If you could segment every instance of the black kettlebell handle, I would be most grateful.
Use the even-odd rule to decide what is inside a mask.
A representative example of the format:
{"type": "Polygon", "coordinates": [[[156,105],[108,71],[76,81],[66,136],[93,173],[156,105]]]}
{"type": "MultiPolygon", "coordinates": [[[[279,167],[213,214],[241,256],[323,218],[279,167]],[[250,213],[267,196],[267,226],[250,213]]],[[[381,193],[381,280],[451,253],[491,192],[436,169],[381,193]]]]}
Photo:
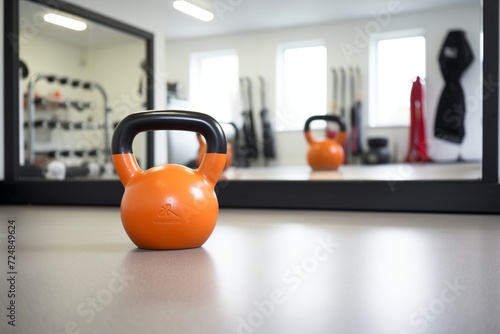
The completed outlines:
{"type": "Polygon", "coordinates": [[[305,122],[304,132],[306,132],[310,131],[310,123],[316,120],[322,120],[334,122],[338,124],[340,128],[340,132],[345,132],[346,130],[346,126],[345,122],[342,117],[334,115],[314,115],[316,116],[312,116],[305,122]]]}
{"type": "Polygon", "coordinates": [[[117,126],[113,134],[111,147],[112,154],[120,154],[133,153],[132,148],[132,143],[135,136],[140,132],[158,130],[183,130],[201,133],[206,140],[207,144],[206,153],[220,153],[225,154],[227,150],[226,138],[223,130],[219,123],[213,118],[206,114],[191,111],[169,110],[153,110],[127,115],[117,126]]]}

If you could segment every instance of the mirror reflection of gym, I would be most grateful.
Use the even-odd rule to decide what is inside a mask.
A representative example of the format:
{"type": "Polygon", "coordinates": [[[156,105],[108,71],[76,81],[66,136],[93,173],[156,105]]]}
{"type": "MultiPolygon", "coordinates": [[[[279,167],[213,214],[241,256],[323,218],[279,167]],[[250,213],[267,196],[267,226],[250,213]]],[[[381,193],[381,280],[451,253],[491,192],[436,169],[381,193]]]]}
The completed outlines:
{"type": "MultiPolygon", "coordinates": [[[[116,179],[110,156],[109,146],[114,125],[129,113],[144,110],[146,100],[146,76],[144,65],[146,54],[145,42],[139,38],[74,15],[29,1],[20,1],[20,40],[19,44],[21,65],[20,72],[20,107],[20,138],[24,146],[20,153],[20,178],[40,178],[52,180],[99,179],[116,179]],[[63,26],[68,19],[70,26],[63,26]]],[[[137,138],[134,148],[140,163],[145,163],[145,135],[137,138]]]]}
{"type": "MultiPolygon", "coordinates": [[[[257,143],[257,156],[244,157],[225,173],[229,179],[250,180],[415,180],[480,179],[482,154],[481,95],[481,8],[478,0],[465,2],[450,1],[446,4],[422,2],[421,7],[407,1],[397,1],[399,7],[389,8],[387,1],[373,2],[370,8],[358,6],[356,12],[344,17],[333,17],[343,10],[327,11],[333,16],[319,23],[288,26],[270,28],[257,22],[252,26],[238,26],[236,22],[249,12],[259,13],[260,22],[265,22],[273,3],[268,3],[264,13],[258,3],[243,5],[223,13],[223,21],[217,11],[213,21],[203,25],[172,9],[167,15],[172,29],[167,31],[166,58],[169,86],[169,107],[175,109],[191,109],[209,113],[221,122],[234,122],[239,129],[240,151],[252,146],[252,135],[257,143]],[[331,113],[342,116],[348,126],[348,142],[345,147],[347,160],[337,171],[314,172],[307,164],[306,155],[308,149],[303,130],[306,119],[311,116],[331,113]],[[446,84],[439,58],[442,53],[453,58],[457,46],[445,43],[449,34],[460,30],[474,57],[458,81],[465,97],[462,103],[466,110],[438,110],[446,84]],[[452,141],[441,133],[443,119],[450,129],[459,125],[466,130],[460,141],[452,141]],[[274,139],[274,155],[264,154],[270,138],[274,139]],[[273,132],[269,136],[269,124],[273,132]]],[[[169,156],[171,162],[185,164],[196,156],[198,144],[194,135],[172,133],[169,137],[169,156]]],[[[314,134],[320,138],[339,131],[334,126],[328,130],[326,123],[315,125],[314,134]]],[[[233,139],[233,131],[228,129],[229,136],[233,139]]],[[[287,8],[289,14],[293,15],[293,8],[287,8]]]]}

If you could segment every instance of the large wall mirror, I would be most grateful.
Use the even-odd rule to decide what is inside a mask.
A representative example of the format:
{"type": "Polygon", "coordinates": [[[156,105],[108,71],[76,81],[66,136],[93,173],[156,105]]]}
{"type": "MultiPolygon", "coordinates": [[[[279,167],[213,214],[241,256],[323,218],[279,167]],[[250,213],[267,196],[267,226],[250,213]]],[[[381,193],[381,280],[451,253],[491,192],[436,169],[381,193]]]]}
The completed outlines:
{"type": "MultiPolygon", "coordinates": [[[[109,148],[114,124],[130,113],[147,108],[147,75],[147,39],[68,11],[62,6],[53,6],[25,0],[19,0],[19,39],[18,43],[20,67],[19,139],[22,144],[19,150],[19,178],[40,178],[59,180],[82,179],[105,179],[114,177],[109,148]]],[[[141,164],[146,167],[146,134],[141,134],[135,141],[134,150],[141,164]]]]}
{"type": "MultiPolygon", "coordinates": [[[[204,26],[187,16],[172,9],[169,19],[171,28],[167,35],[167,51],[166,62],[170,80],[180,88],[169,102],[172,108],[186,106],[213,114],[220,122],[235,122],[243,131],[247,111],[252,109],[258,153],[245,166],[226,174],[230,179],[265,180],[481,180],[482,142],[482,37],[481,4],[479,0],[438,2],[376,1],[361,5],[356,1],[348,4],[307,2],[273,8],[274,3],[265,2],[239,3],[233,7],[215,8],[215,19],[204,26]],[[312,171],[307,160],[308,144],[303,133],[304,123],[309,116],[335,114],[342,117],[347,127],[347,139],[344,144],[345,162],[337,171],[312,171]],[[465,98],[444,92],[447,80],[443,75],[457,60],[464,64],[459,82],[465,98]],[[412,84],[418,75],[423,93],[411,100],[412,84]],[[263,121],[268,121],[273,133],[263,131],[263,121]],[[267,120],[261,119],[263,108],[267,111],[267,120]],[[264,154],[271,144],[274,154],[264,154]],[[280,12],[280,19],[275,19],[275,12],[280,12]],[[418,111],[411,107],[418,103],[418,111]]],[[[190,159],[187,147],[173,143],[170,150],[171,158],[179,164],[190,159]]],[[[325,136],[328,126],[315,121],[317,139],[325,136]]],[[[196,154],[195,138],[191,136],[192,147],[191,157],[196,154]]],[[[187,138],[180,135],[178,141],[185,143],[187,138]]]]}
{"type": "MultiPolygon", "coordinates": [[[[240,130],[240,146],[245,150],[251,145],[245,138],[249,111],[253,111],[257,154],[227,170],[221,192],[224,202],[251,207],[290,207],[397,209],[405,208],[468,211],[463,207],[477,208],[488,204],[471,203],[468,195],[454,193],[457,186],[476,187],[498,179],[497,157],[498,131],[487,128],[485,114],[497,112],[491,88],[484,84],[499,72],[483,58],[495,57],[496,36],[484,29],[499,29],[485,14],[491,6],[493,12],[496,1],[469,0],[432,2],[388,1],[354,2],[342,4],[334,2],[293,2],[283,8],[276,2],[238,2],[217,6],[204,5],[215,13],[214,21],[204,24],[172,9],[168,15],[166,64],[171,84],[170,107],[194,109],[210,113],[220,121],[235,123],[240,130]],[[307,117],[331,113],[342,116],[347,126],[346,158],[338,170],[313,170],[307,160],[308,145],[303,130],[307,117]],[[273,154],[265,153],[271,139],[273,154]],[[265,125],[267,120],[273,131],[271,137],[265,125]]],[[[173,162],[183,164],[195,158],[198,145],[193,134],[171,133],[169,154],[173,162]]],[[[318,121],[313,132],[318,139],[338,130],[318,121]]]]}
{"type": "MultiPolygon", "coordinates": [[[[110,143],[114,125],[128,114],[153,107],[153,34],[105,16],[62,1],[40,1],[21,0],[5,2],[6,37],[5,42],[6,92],[5,130],[7,135],[5,180],[36,189],[54,199],[81,192],[80,187],[93,188],[95,193],[100,193],[103,186],[97,183],[112,180],[111,184],[118,184],[111,161],[110,143]],[[51,191],[51,186],[56,186],[58,191],[51,191]]],[[[139,134],[134,143],[134,148],[141,166],[145,168],[152,165],[152,133],[139,134]]],[[[37,201],[35,195],[30,201],[37,201]]],[[[84,199],[76,202],[88,202],[84,199]]]]}
{"type": "MultiPolygon", "coordinates": [[[[451,0],[444,2],[400,0],[339,4],[335,2],[290,2],[285,10],[279,1],[209,1],[196,3],[214,12],[215,16],[211,22],[201,22],[172,9],[165,13],[166,49],[165,62],[168,75],[168,108],[194,110],[209,113],[222,123],[228,137],[233,141],[238,131],[240,151],[234,166],[228,169],[216,189],[222,207],[298,208],[478,212],[498,212],[498,88],[494,83],[498,82],[498,0],[451,0]],[[346,153],[345,163],[336,170],[314,171],[307,163],[308,146],[303,129],[308,116],[334,114],[342,117],[346,125],[349,141],[343,145],[346,153]],[[458,78],[445,78],[457,61],[464,65],[458,78]],[[423,88],[423,95],[410,95],[418,90],[417,75],[423,88]],[[254,130],[249,132],[249,117],[252,113],[254,130]],[[406,84],[397,82],[406,75],[406,84]],[[258,154],[251,150],[252,139],[258,154]],[[457,79],[462,93],[456,91],[457,79]]],[[[106,64],[102,54],[114,55],[112,50],[150,42],[137,36],[115,32],[113,39],[123,43],[117,46],[106,43],[110,50],[101,50],[98,40],[87,46],[74,46],[82,52],[75,60],[81,72],[67,75],[86,77],[87,73],[101,73],[94,80],[106,85],[114,64],[106,64]]],[[[195,134],[169,132],[167,145],[170,163],[196,164],[198,144],[195,134]]],[[[95,198],[90,195],[81,203],[117,204],[122,187],[114,181],[100,181],[101,193],[95,198]]],[[[131,52],[136,58],[131,58],[123,84],[138,93],[146,74],[140,68],[141,54],[131,52]]],[[[341,129],[319,120],[310,124],[313,135],[318,138],[339,133],[341,129]]],[[[105,119],[89,110],[73,110],[74,122],[104,123],[105,119]]],[[[84,103],[94,100],[96,109],[101,99],[85,91],[75,99],[84,103]]],[[[41,83],[38,94],[53,94],[52,83],[41,83]]],[[[117,86],[108,89],[111,101],[122,93],[117,86]]],[[[37,6],[33,1],[20,0],[20,9],[37,6]]],[[[40,70],[36,60],[27,60],[31,72],[40,70]]],[[[32,181],[16,184],[14,192],[18,193],[32,181]]],[[[20,90],[30,88],[27,79],[20,79],[20,90]]],[[[51,72],[59,74],[61,66],[71,59],[65,59],[51,72]]],[[[144,140],[136,150],[151,148],[144,140]]],[[[19,58],[25,62],[24,50],[21,44],[19,58]]],[[[95,180],[77,185],[90,188],[95,180]]],[[[43,139],[43,133],[37,128],[34,136],[43,139]]],[[[57,190],[60,183],[50,182],[50,186],[57,190]]],[[[47,142],[34,149],[43,151],[47,142]]],[[[25,155],[31,153],[28,144],[24,149],[25,155]]],[[[100,36],[104,27],[95,26],[100,36]]],[[[45,42],[50,37],[40,34],[45,42]]]]}

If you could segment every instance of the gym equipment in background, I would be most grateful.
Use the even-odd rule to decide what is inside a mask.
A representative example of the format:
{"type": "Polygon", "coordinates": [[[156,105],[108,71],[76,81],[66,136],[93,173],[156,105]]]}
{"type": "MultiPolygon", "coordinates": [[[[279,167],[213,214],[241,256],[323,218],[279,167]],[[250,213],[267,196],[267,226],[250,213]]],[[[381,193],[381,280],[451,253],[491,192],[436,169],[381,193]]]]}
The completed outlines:
{"type": "Polygon", "coordinates": [[[177,82],[167,82],[167,102],[170,102],[172,98],[173,99],[178,99],[180,98],[179,93],[180,84],[177,82]]]}
{"type": "Polygon", "coordinates": [[[29,75],[29,70],[26,64],[23,60],[20,59],[19,61],[20,69],[20,77],[24,79],[28,77],[29,75]]]}
{"type": "Polygon", "coordinates": [[[346,73],[345,69],[341,67],[339,71],[340,73],[340,98],[339,96],[340,111],[339,116],[343,118],[345,117],[347,100],[346,95],[347,94],[346,89],[346,73]]]}
{"type": "MultiPolygon", "coordinates": [[[[148,78],[148,73],[152,69],[149,69],[147,64],[145,60],[144,60],[140,62],[140,67],[143,72],[142,71],[139,78],[138,91],[138,95],[142,97],[144,101],[142,104],[145,109],[147,106],[147,97],[148,83],[147,76],[148,78]]],[[[167,95],[167,101],[169,101],[169,95],[167,95]]]]}
{"type": "Polygon", "coordinates": [[[260,115],[262,127],[263,135],[263,154],[266,161],[276,158],[274,133],[269,117],[269,111],[266,106],[266,102],[265,98],[266,94],[265,89],[265,81],[263,77],[259,75],[260,88],[261,108],[260,115]]]}
{"type": "Polygon", "coordinates": [[[74,166],[66,166],[63,162],[56,160],[49,162],[46,168],[45,175],[45,179],[58,180],[63,180],[67,178],[86,177],[92,176],[95,177],[99,176],[102,172],[102,167],[96,163],[84,163],[80,165],[74,166]]]}
{"type": "MultiPolygon", "coordinates": [[[[44,155],[44,149],[35,148],[36,136],[35,129],[41,129],[54,130],[59,132],[65,130],[67,135],[71,135],[73,130],[103,130],[102,143],[102,147],[96,147],[88,150],[93,150],[101,152],[102,162],[101,170],[107,169],[106,167],[111,164],[110,147],[109,149],[110,137],[111,109],[109,105],[108,97],[103,87],[98,83],[74,79],[64,76],[41,74],[35,74],[30,77],[28,84],[27,103],[28,120],[23,124],[27,128],[26,135],[26,145],[27,151],[25,165],[31,165],[38,164],[35,155],[44,155]],[[53,96],[44,98],[38,96],[35,92],[36,85],[43,81],[52,84],[90,91],[95,90],[102,96],[104,105],[104,119],[103,124],[98,124],[94,122],[72,122],[58,119],[55,115],[48,119],[37,119],[35,116],[35,110],[43,110],[43,108],[51,110],[61,108],[67,109],[72,108],[80,113],[86,110],[96,110],[96,104],[91,101],[83,101],[76,99],[63,98],[59,90],[55,90],[53,96]]],[[[87,162],[83,161],[76,166],[73,162],[61,161],[64,165],[66,171],[64,175],[69,177],[86,175],[93,176],[94,172],[83,173],[77,172],[72,174],[72,168],[82,166],[87,162]]],[[[55,156],[56,159],[67,158],[77,159],[79,156],[72,153],[79,150],[57,148],[55,156]],[[71,152],[67,155],[60,154],[64,151],[71,152]]],[[[63,173],[50,173],[44,173],[51,178],[59,179],[63,173]]],[[[67,146],[72,144],[66,142],[67,146]]]]}
{"type": "Polygon", "coordinates": [[[181,249],[199,247],[208,239],[215,227],[219,210],[214,188],[222,173],[227,157],[227,144],[223,129],[217,121],[207,114],[192,112],[191,111],[150,111],[128,115],[117,125],[112,138],[112,158],[118,175],[125,188],[121,203],[121,219],[126,232],[136,246],[146,249],[181,249]],[[170,164],[151,168],[145,171],[141,170],[132,151],[133,137],[139,132],[169,129],[195,131],[201,133],[207,142],[205,156],[199,168],[195,170],[176,164],[170,164]]]}
{"type": "Polygon", "coordinates": [[[91,110],[95,110],[96,106],[95,102],[89,101],[91,102],[86,102],[79,100],[63,99],[61,98],[57,99],[41,97],[35,97],[34,103],[36,107],[47,109],[62,108],[67,108],[71,107],[81,112],[87,109],[91,110]]]}
{"type": "Polygon", "coordinates": [[[56,150],[44,152],[48,161],[45,165],[44,172],[45,179],[60,180],[80,178],[81,179],[110,177],[114,176],[114,171],[110,163],[103,164],[101,158],[104,153],[102,150],[56,150]]]}
{"type": "MultiPolygon", "coordinates": [[[[104,126],[95,122],[76,122],[60,121],[56,118],[46,120],[36,120],[31,124],[35,128],[56,129],[61,128],[67,130],[75,130],[73,129],[82,130],[89,129],[94,130],[103,129],[104,126]]],[[[29,123],[24,121],[24,127],[27,128],[29,127],[29,123]]]]}
{"type": "MultiPolygon", "coordinates": [[[[332,99],[331,106],[330,115],[337,115],[338,113],[337,107],[338,95],[338,77],[337,70],[333,68],[331,69],[332,73],[332,99]]],[[[331,123],[328,123],[326,129],[326,137],[332,139],[336,137],[336,131],[334,125],[333,127],[331,123]]]]}
{"type": "Polygon", "coordinates": [[[384,164],[389,163],[390,159],[390,154],[388,146],[388,139],[383,137],[378,137],[374,138],[368,138],[368,150],[364,153],[363,158],[363,164],[384,164]]]}
{"type": "MultiPolygon", "coordinates": [[[[349,124],[347,124],[346,132],[349,133],[348,139],[343,143],[343,147],[345,154],[345,164],[350,163],[357,163],[361,162],[363,150],[362,137],[362,79],[360,67],[339,67],[338,70],[332,67],[332,100],[330,114],[340,116],[345,120],[349,111],[349,124]]],[[[335,126],[331,124],[327,124],[326,137],[331,139],[336,137],[336,130],[335,126]]]]}
{"type": "MultiPolygon", "coordinates": [[[[227,141],[232,144],[232,165],[235,167],[239,167],[246,166],[245,158],[246,157],[242,156],[243,151],[241,147],[240,132],[237,126],[234,122],[220,122],[220,124],[224,130],[226,135],[226,139],[229,137],[225,128],[226,125],[231,127],[234,133],[231,140],[227,141]]],[[[229,148],[229,143],[228,146],[229,148]]]]}
{"type": "Polygon", "coordinates": [[[19,176],[23,178],[28,177],[32,177],[37,178],[44,177],[44,172],[42,168],[40,166],[36,165],[28,164],[27,163],[19,167],[19,176]]]}
{"type": "Polygon", "coordinates": [[[460,144],[465,136],[465,129],[464,125],[466,108],[464,94],[460,83],[460,79],[464,72],[474,59],[471,48],[466,39],[464,30],[453,30],[448,33],[441,50],[439,57],[439,61],[441,72],[445,81],[445,86],[441,95],[438,105],[435,119],[434,132],[435,137],[450,142],[460,144]]]}
{"type": "MultiPolygon", "coordinates": [[[[340,102],[341,100],[340,106],[341,104],[340,113],[340,117],[344,120],[346,115],[347,101],[347,77],[346,79],[347,74],[345,69],[344,68],[340,68],[340,78],[341,83],[340,92],[340,102]]],[[[347,138],[341,143],[344,153],[344,159],[343,163],[346,164],[348,163],[348,140],[347,138]]],[[[347,132],[347,128],[343,131],[347,132]]]]}
{"type": "MultiPolygon", "coordinates": [[[[35,134],[34,130],[36,101],[35,94],[35,87],[37,83],[44,80],[50,83],[58,82],[61,86],[70,85],[74,88],[81,88],[85,90],[91,90],[95,88],[102,95],[104,102],[104,140],[105,150],[109,151],[108,145],[110,136],[109,133],[110,129],[111,109],[109,106],[108,98],[106,93],[100,84],[92,82],[86,82],[76,79],[71,80],[67,77],[60,77],[53,75],[35,74],[30,79],[28,85],[28,149],[28,155],[27,159],[29,163],[34,163],[35,150],[34,146],[35,138],[35,134]]],[[[77,101],[73,101],[74,103],[68,104],[79,109],[86,107],[91,109],[96,107],[94,103],[85,103],[77,101]]],[[[63,101],[59,101],[60,105],[69,106],[63,101]]],[[[110,162],[109,154],[107,154],[106,160],[110,162]]]]}
{"type": "Polygon", "coordinates": [[[249,165],[251,161],[255,161],[258,157],[258,153],[257,140],[254,122],[253,112],[252,91],[251,81],[250,78],[240,78],[240,93],[242,97],[242,101],[243,109],[242,113],[243,119],[243,134],[244,144],[242,147],[242,154],[245,160],[245,164],[249,165]]]}
{"type": "Polygon", "coordinates": [[[226,163],[227,167],[232,166],[239,167],[241,163],[241,156],[238,155],[241,151],[238,146],[240,137],[239,132],[237,125],[233,122],[221,122],[219,123],[222,127],[226,136],[226,140],[228,143],[228,160],[231,159],[231,164],[226,163]],[[227,132],[225,129],[226,125],[230,127],[234,133],[231,140],[227,140],[228,137],[227,132]],[[231,157],[229,157],[229,151],[231,148],[231,157]]]}
{"type": "Polygon", "coordinates": [[[60,161],[56,160],[52,161],[47,165],[46,170],[44,174],[45,178],[49,180],[64,180],[66,177],[66,167],[64,163],[60,161]]]}
{"type": "Polygon", "coordinates": [[[304,133],[309,146],[307,157],[308,163],[313,170],[336,170],[345,160],[345,153],[342,145],[346,140],[347,135],[346,132],[346,126],[343,118],[335,115],[319,115],[315,116],[312,116],[305,122],[304,133]],[[337,123],[341,129],[336,138],[333,139],[327,138],[321,141],[315,139],[310,129],[310,123],[316,120],[323,120],[337,123]]]}
{"type": "Polygon", "coordinates": [[[427,150],[427,144],[425,130],[423,91],[420,77],[417,76],[416,80],[413,82],[410,97],[410,110],[411,114],[410,121],[410,126],[409,145],[408,154],[405,160],[407,162],[428,162],[429,158],[427,150]]]}
{"type": "Polygon", "coordinates": [[[351,110],[350,119],[351,123],[350,138],[350,152],[353,157],[360,157],[363,152],[361,141],[362,133],[362,102],[361,91],[362,87],[361,74],[361,70],[358,68],[352,69],[353,73],[352,78],[352,86],[353,106],[351,110]],[[354,71],[356,72],[356,78],[355,80],[354,71]],[[356,93],[353,91],[356,90],[356,93]]]}

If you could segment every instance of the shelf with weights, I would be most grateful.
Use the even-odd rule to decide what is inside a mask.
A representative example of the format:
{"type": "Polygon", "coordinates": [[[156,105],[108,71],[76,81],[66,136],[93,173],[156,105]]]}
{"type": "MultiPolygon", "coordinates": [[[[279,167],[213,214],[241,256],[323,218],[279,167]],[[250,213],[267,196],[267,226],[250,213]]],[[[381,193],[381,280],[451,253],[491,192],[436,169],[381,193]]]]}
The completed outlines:
{"type": "Polygon", "coordinates": [[[111,118],[111,110],[107,93],[103,87],[96,82],[55,75],[38,73],[30,77],[25,98],[25,112],[21,121],[22,127],[21,134],[26,146],[21,158],[25,162],[21,167],[21,177],[41,177],[60,180],[77,177],[105,178],[114,176],[110,153],[110,138],[112,129],[111,118]],[[68,91],[79,90],[75,95],[82,95],[86,92],[95,92],[102,97],[103,105],[85,99],[64,97],[60,90],[64,88],[68,91]],[[41,96],[37,93],[36,88],[43,85],[56,87],[53,93],[46,96],[41,96]],[[96,121],[93,118],[94,111],[103,109],[103,118],[96,121]],[[75,112],[79,113],[79,117],[68,117],[75,112]],[[89,113],[93,115],[85,118],[89,113]]]}

